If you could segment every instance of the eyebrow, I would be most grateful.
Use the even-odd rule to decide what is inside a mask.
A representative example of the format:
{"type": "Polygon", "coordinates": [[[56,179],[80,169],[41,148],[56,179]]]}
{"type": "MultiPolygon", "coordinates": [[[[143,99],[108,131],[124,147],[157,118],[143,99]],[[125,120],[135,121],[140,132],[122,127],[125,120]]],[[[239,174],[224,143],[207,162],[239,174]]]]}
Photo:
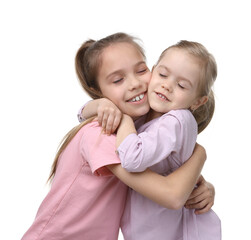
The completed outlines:
{"type": "MultiPolygon", "coordinates": [[[[178,76],[179,79],[187,81],[191,86],[193,86],[190,80],[184,77],[180,76],[178,76]]],[[[167,67],[164,65],[159,65],[160,68],[163,68],[169,72],[171,72],[171,70],[167,67]]]]}
{"type": "MultiPolygon", "coordinates": [[[[124,69],[120,69],[118,70],[117,70],[109,74],[106,78],[107,79],[114,75],[119,74],[121,71],[122,70],[124,69]]],[[[134,68],[142,64],[145,64],[146,66],[146,62],[145,61],[141,61],[139,62],[138,62],[133,66],[134,68]]]]}

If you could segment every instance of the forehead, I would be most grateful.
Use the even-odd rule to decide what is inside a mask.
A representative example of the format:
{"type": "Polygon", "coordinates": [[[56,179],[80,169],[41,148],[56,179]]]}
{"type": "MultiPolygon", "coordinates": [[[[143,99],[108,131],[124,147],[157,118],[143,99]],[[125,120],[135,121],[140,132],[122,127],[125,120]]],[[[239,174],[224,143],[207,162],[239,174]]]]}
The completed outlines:
{"type": "Polygon", "coordinates": [[[176,61],[182,63],[183,61],[184,65],[186,62],[191,63],[198,65],[200,63],[199,59],[190,53],[185,49],[181,49],[174,47],[169,49],[168,49],[165,53],[160,61],[160,62],[167,61],[172,61],[170,60],[176,61]]]}
{"type": "Polygon", "coordinates": [[[196,85],[200,78],[201,74],[201,65],[199,59],[189,53],[186,50],[182,49],[172,48],[167,50],[163,57],[160,61],[157,66],[160,69],[166,69],[172,74],[178,78],[182,79],[188,79],[191,83],[196,85]]]}
{"type": "Polygon", "coordinates": [[[138,62],[143,61],[144,61],[144,57],[138,49],[132,44],[123,42],[121,43],[116,43],[109,46],[104,49],[101,56],[101,63],[100,72],[102,72],[102,74],[109,74],[110,72],[117,71],[121,69],[127,69],[127,68],[135,66],[138,62]]]}
{"type": "Polygon", "coordinates": [[[173,48],[169,49],[168,49],[158,64],[158,65],[162,65],[167,66],[167,67],[180,72],[187,72],[195,70],[197,74],[200,69],[200,64],[201,66],[199,59],[186,51],[187,50],[182,49],[173,48]]]}
{"type": "Polygon", "coordinates": [[[137,49],[135,45],[128,43],[115,43],[105,48],[102,53],[102,61],[104,62],[106,61],[115,62],[119,59],[121,59],[121,61],[125,60],[125,61],[129,59],[131,61],[136,62],[136,61],[144,59],[144,57],[139,50],[140,49],[137,49]]]}

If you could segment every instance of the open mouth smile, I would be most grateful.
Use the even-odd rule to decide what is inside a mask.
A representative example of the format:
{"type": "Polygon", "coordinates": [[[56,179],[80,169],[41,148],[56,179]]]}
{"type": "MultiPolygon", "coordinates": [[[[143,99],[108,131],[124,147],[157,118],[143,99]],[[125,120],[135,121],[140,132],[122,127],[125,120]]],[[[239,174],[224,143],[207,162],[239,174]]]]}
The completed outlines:
{"type": "Polygon", "coordinates": [[[160,93],[156,92],[157,96],[162,99],[168,101],[170,101],[166,96],[160,93]]]}
{"type": "Polygon", "coordinates": [[[144,98],[145,94],[146,93],[142,93],[128,100],[127,102],[138,102],[142,100],[144,98]]]}

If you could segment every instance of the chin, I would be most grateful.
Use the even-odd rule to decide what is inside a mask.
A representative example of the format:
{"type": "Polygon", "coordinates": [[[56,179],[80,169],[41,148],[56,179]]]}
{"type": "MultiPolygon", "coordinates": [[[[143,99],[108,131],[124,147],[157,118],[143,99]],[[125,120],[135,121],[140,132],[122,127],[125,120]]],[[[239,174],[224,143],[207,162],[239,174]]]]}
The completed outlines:
{"type": "Polygon", "coordinates": [[[150,107],[149,107],[142,109],[138,109],[136,113],[132,114],[130,114],[131,117],[135,119],[140,117],[148,113],[150,109],[150,107]]]}

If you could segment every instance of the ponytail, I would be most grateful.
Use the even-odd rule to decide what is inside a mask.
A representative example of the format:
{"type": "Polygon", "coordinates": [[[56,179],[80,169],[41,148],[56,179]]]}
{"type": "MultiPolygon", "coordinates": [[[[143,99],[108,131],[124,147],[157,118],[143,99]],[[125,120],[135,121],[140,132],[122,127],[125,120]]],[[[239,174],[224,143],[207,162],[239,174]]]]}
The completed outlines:
{"type": "Polygon", "coordinates": [[[82,44],[82,45],[79,49],[76,55],[75,60],[75,67],[77,75],[81,85],[89,96],[93,99],[97,99],[102,97],[101,93],[98,85],[96,79],[97,72],[100,64],[99,57],[101,53],[96,53],[99,51],[90,51],[93,49],[93,45],[97,42],[93,40],[89,40],[82,44]]]}

